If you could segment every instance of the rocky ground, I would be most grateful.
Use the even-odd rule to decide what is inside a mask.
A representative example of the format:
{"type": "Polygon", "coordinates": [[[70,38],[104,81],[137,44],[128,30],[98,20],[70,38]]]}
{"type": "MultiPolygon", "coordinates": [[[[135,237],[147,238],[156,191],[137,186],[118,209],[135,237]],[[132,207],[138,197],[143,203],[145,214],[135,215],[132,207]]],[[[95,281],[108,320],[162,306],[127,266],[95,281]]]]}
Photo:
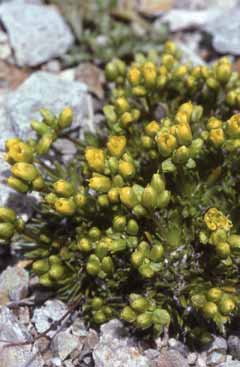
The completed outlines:
{"type": "MultiPolygon", "coordinates": [[[[201,367],[211,366],[228,367],[240,367],[240,334],[239,329],[227,338],[215,336],[212,343],[197,351],[190,351],[187,346],[165,334],[162,338],[146,343],[131,336],[120,321],[113,320],[102,326],[100,331],[87,330],[82,321],[78,310],[70,310],[60,301],[40,292],[36,285],[38,279],[30,279],[26,268],[26,262],[16,256],[15,247],[11,253],[1,250],[0,265],[0,367],[82,366],[111,367],[186,367],[190,366],[201,367]]],[[[16,194],[3,183],[8,173],[8,165],[3,161],[4,140],[17,135],[24,139],[30,135],[30,120],[38,118],[40,107],[48,108],[57,113],[68,104],[74,108],[76,126],[81,126],[80,134],[85,129],[93,131],[102,118],[101,109],[104,99],[104,79],[103,72],[98,63],[84,62],[67,69],[61,59],[75,43],[74,34],[56,7],[46,5],[40,0],[0,1],[0,205],[10,205],[27,217],[31,215],[32,202],[37,198],[24,198],[16,194]]],[[[135,1],[141,12],[153,18],[152,27],[158,28],[168,22],[171,34],[188,59],[197,64],[209,63],[221,54],[229,54],[233,59],[237,71],[240,67],[240,25],[239,21],[240,7],[237,0],[208,0],[152,1],[135,1]]],[[[70,160],[74,152],[74,148],[70,143],[63,140],[59,144],[58,148],[63,150],[65,160],[70,160]]]]}

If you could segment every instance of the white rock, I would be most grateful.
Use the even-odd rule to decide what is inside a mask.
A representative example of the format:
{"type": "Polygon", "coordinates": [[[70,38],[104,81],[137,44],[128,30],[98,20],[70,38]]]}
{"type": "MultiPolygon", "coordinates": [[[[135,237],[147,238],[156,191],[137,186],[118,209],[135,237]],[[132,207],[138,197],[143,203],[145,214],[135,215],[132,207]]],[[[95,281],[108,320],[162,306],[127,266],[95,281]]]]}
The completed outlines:
{"type": "Polygon", "coordinates": [[[63,361],[76,349],[79,347],[80,351],[82,348],[82,344],[80,347],[80,342],[79,337],[76,336],[70,333],[72,332],[68,329],[68,330],[60,332],[57,334],[53,341],[53,348],[57,356],[63,361]]]}
{"type": "MultiPolygon", "coordinates": [[[[45,332],[52,324],[55,320],[56,321],[60,320],[67,311],[67,306],[62,302],[58,300],[48,300],[42,307],[38,308],[35,309],[33,314],[32,321],[34,323],[36,328],[39,333],[45,332]]],[[[47,335],[51,336],[56,332],[54,331],[50,331],[47,335]]]]}
{"type": "Polygon", "coordinates": [[[10,343],[20,342],[31,341],[31,336],[27,329],[22,325],[19,322],[16,316],[6,307],[2,307],[0,310],[0,367],[21,367],[26,365],[30,367],[42,367],[44,363],[35,345],[29,344],[17,346],[3,347],[10,343]],[[9,343],[2,342],[3,340],[9,343]]]}
{"type": "Polygon", "coordinates": [[[9,35],[11,45],[14,51],[17,65],[22,66],[35,66],[45,62],[51,59],[65,54],[69,47],[73,44],[74,40],[72,33],[55,7],[32,4],[27,4],[23,5],[22,2],[16,1],[12,1],[7,3],[2,4],[0,8],[0,18],[4,25],[9,35]]]}
{"type": "Polygon", "coordinates": [[[116,320],[112,320],[101,327],[101,333],[100,340],[95,347],[93,353],[93,358],[95,363],[95,367],[138,367],[150,367],[150,360],[146,357],[141,354],[140,353],[136,346],[133,345],[133,340],[127,336],[127,332],[123,325],[120,321],[116,320]]]}
{"type": "Polygon", "coordinates": [[[1,273],[0,278],[0,304],[5,304],[4,299],[7,301],[19,301],[27,296],[28,290],[29,280],[29,276],[28,272],[24,269],[16,266],[14,267],[9,266],[8,268],[1,273]]]}
{"type": "Polygon", "coordinates": [[[73,82],[62,80],[56,75],[41,71],[33,74],[15,91],[8,95],[5,107],[7,115],[7,123],[13,127],[16,135],[22,138],[28,137],[31,131],[30,122],[33,119],[40,119],[39,109],[44,108],[48,108],[54,113],[58,114],[65,106],[71,106],[74,111],[74,119],[73,126],[83,126],[88,115],[88,110],[89,98],[91,98],[87,93],[87,88],[85,84],[78,82],[73,82]]]}

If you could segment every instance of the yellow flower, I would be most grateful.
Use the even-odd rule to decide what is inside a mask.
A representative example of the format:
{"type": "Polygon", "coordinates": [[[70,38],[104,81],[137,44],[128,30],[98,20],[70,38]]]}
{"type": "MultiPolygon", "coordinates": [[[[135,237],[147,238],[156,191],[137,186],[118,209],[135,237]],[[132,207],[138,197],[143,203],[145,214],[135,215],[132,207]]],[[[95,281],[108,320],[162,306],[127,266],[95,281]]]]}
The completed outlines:
{"type": "Polygon", "coordinates": [[[130,187],[124,187],[119,189],[120,197],[121,202],[129,208],[133,208],[134,206],[138,204],[138,202],[136,197],[134,193],[132,188],[130,187]]]}
{"type": "Polygon", "coordinates": [[[187,145],[191,144],[192,140],[192,132],[190,127],[189,124],[178,124],[176,128],[176,133],[179,145],[187,145]]]}
{"type": "Polygon", "coordinates": [[[92,147],[87,147],[85,153],[85,158],[87,162],[89,167],[94,171],[101,173],[104,171],[105,165],[105,159],[103,150],[98,148],[92,147]]]}
{"type": "Polygon", "coordinates": [[[222,121],[218,119],[215,117],[211,117],[208,121],[207,126],[209,130],[213,129],[217,129],[222,127],[222,121]]]}
{"type": "Polygon", "coordinates": [[[12,141],[12,143],[10,143],[9,148],[7,155],[7,159],[10,160],[17,162],[32,162],[33,158],[33,150],[31,146],[21,141],[12,141]]]}
{"type": "Polygon", "coordinates": [[[66,107],[60,114],[58,119],[58,123],[59,127],[63,129],[71,126],[73,119],[73,112],[72,108],[68,107],[66,107]]]}
{"type": "Polygon", "coordinates": [[[222,128],[216,128],[218,129],[213,129],[210,131],[209,138],[211,142],[212,142],[215,147],[218,147],[222,145],[224,141],[224,133],[222,128]]]}
{"type": "Polygon", "coordinates": [[[143,75],[146,86],[150,87],[154,85],[156,81],[157,75],[156,66],[151,62],[145,62],[142,67],[143,75]]]}
{"type": "Polygon", "coordinates": [[[73,200],[68,198],[60,198],[56,200],[54,204],[55,208],[55,209],[59,214],[66,215],[72,215],[75,213],[76,207],[73,200]]]}
{"type": "Polygon", "coordinates": [[[145,130],[146,134],[152,137],[156,135],[156,133],[160,130],[160,126],[157,122],[157,121],[154,120],[150,122],[145,126],[145,130]]]}
{"type": "Polygon", "coordinates": [[[134,166],[131,162],[127,162],[123,160],[120,160],[118,169],[120,174],[124,177],[127,178],[134,176],[135,172],[136,171],[134,166]]]}
{"type": "Polygon", "coordinates": [[[205,213],[204,217],[204,221],[208,228],[212,231],[214,231],[218,229],[224,229],[225,231],[229,231],[232,226],[232,223],[222,212],[215,208],[211,208],[205,213]]]}
{"type": "Polygon", "coordinates": [[[19,162],[17,163],[16,163],[12,166],[11,171],[12,172],[14,176],[23,180],[29,182],[33,181],[39,174],[37,168],[32,164],[23,162],[19,162]]]}
{"type": "Polygon", "coordinates": [[[175,136],[167,132],[160,132],[156,137],[157,146],[160,153],[163,157],[166,157],[170,155],[176,147],[177,143],[175,136]]]}
{"type": "Polygon", "coordinates": [[[53,184],[53,187],[56,194],[66,197],[67,197],[71,196],[73,193],[73,188],[72,184],[66,181],[66,180],[61,179],[57,181],[53,184]]]}
{"type": "Polygon", "coordinates": [[[226,130],[227,134],[231,137],[236,138],[240,137],[240,114],[235,114],[227,121],[226,126],[226,130]]]}
{"type": "Polygon", "coordinates": [[[125,136],[111,136],[108,141],[107,146],[108,149],[111,155],[119,158],[120,157],[121,157],[124,152],[127,142],[127,140],[125,136]]]}
{"type": "Polygon", "coordinates": [[[108,177],[104,176],[93,176],[89,181],[89,187],[94,190],[98,192],[100,192],[104,193],[109,191],[111,187],[111,181],[108,177]]]}
{"type": "Polygon", "coordinates": [[[129,69],[128,74],[128,79],[131,85],[135,86],[139,84],[141,79],[141,72],[137,66],[133,66],[129,69]]]}

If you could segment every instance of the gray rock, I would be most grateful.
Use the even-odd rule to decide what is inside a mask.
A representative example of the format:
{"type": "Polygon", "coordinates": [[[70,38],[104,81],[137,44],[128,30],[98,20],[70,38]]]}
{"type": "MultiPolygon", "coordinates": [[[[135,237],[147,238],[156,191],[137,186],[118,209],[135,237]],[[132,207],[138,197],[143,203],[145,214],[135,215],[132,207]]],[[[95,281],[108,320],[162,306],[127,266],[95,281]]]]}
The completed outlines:
{"type": "Polygon", "coordinates": [[[0,59],[3,60],[10,60],[12,55],[12,51],[10,46],[9,39],[6,33],[1,30],[0,31],[0,59]]]}
{"type": "Polygon", "coordinates": [[[202,28],[207,24],[214,21],[218,16],[223,16],[222,10],[217,8],[206,10],[201,10],[197,11],[193,10],[177,9],[173,9],[168,12],[161,18],[161,22],[168,23],[172,32],[174,32],[193,27],[202,28]]]}
{"type": "Polygon", "coordinates": [[[228,348],[227,343],[227,342],[223,337],[215,336],[214,337],[214,338],[210,345],[206,348],[207,355],[214,351],[223,352],[221,353],[226,354],[227,348],[228,348]]]}
{"type": "Polygon", "coordinates": [[[240,337],[236,335],[230,335],[228,339],[228,344],[229,352],[233,358],[238,359],[240,360],[240,337]]]}
{"type": "Polygon", "coordinates": [[[150,348],[151,349],[148,349],[144,351],[144,355],[150,360],[154,360],[159,357],[160,353],[160,351],[159,350],[150,348]]]}
{"type": "Polygon", "coordinates": [[[9,35],[11,45],[14,51],[16,61],[18,66],[35,66],[45,62],[51,59],[65,54],[69,47],[73,44],[74,40],[73,36],[69,28],[65,23],[55,7],[49,7],[33,4],[24,5],[18,1],[13,1],[0,6],[0,18],[4,25],[9,35]]]}
{"type": "Polygon", "coordinates": [[[93,354],[93,358],[95,363],[95,367],[123,367],[150,367],[150,360],[146,357],[141,354],[140,353],[136,346],[133,345],[133,341],[127,334],[126,330],[121,322],[117,320],[112,320],[101,327],[101,334],[100,339],[94,349],[93,354]]]}
{"type": "Polygon", "coordinates": [[[24,269],[16,266],[14,267],[9,266],[8,268],[1,273],[0,278],[0,304],[5,304],[10,301],[15,301],[17,302],[26,297],[28,292],[29,276],[28,272],[24,269]]]}
{"type": "Polygon", "coordinates": [[[179,341],[173,338],[170,338],[168,342],[170,348],[177,351],[183,355],[185,357],[187,357],[189,353],[189,349],[186,345],[179,341]]]}
{"type": "MultiPolygon", "coordinates": [[[[56,321],[60,320],[67,311],[67,306],[62,302],[56,299],[54,300],[48,300],[42,307],[38,308],[35,309],[33,314],[32,321],[34,323],[36,328],[39,333],[45,332],[51,325],[54,321],[56,321]]],[[[51,336],[56,332],[54,331],[50,331],[47,335],[51,336]]]]}
{"type": "Polygon", "coordinates": [[[73,126],[82,126],[85,122],[87,125],[86,118],[88,111],[89,97],[87,94],[87,87],[83,84],[79,82],[72,82],[61,80],[58,76],[43,71],[32,74],[15,92],[10,93],[7,99],[6,104],[7,121],[8,125],[12,127],[18,137],[25,138],[29,136],[31,130],[30,125],[31,120],[40,118],[39,110],[44,107],[49,109],[56,114],[60,112],[64,107],[69,106],[73,108],[75,117],[73,126]]]}
{"type": "Polygon", "coordinates": [[[187,358],[189,365],[195,365],[196,362],[198,357],[197,353],[193,352],[191,353],[189,353],[187,357],[187,358]]]}
{"type": "Polygon", "coordinates": [[[156,361],[156,367],[189,367],[188,361],[177,351],[171,350],[167,350],[169,351],[163,351],[160,355],[156,361]]]}
{"type": "Polygon", "coordinates": [[[3,347],[11,343],[31,341],[31,336],[28,330],[24,326],[20,324],[16,316],[6,307],[2,307],[0,311],[0,367],[21,367],[26,365],[30,367],[42,367],[44,363],[42,358],[38,352],[36,345],[29,344],[17,346],[14,345],[10,347],[3,347]]]}
{"type": "Polygon", "coordinates": [[[239,20],[240,14],[240,7],[235,8],[224,12],[224,16],[220,15],[215,19],[211,21],[206,25],[205,30],[210,33],[213,37],[213,46],[218,52],[223,53],[228,53],[236,55],[240,55],[240,24],[239,20]]]}
{"type": "Polygon", "coordinates": [[[70,329],[68,329],[57,334],[53,341],[53,349],[57,357],[58,357],[63,361],[76,349],[82,349],[82,344],[80,347],[79,342],[79,337],[76,336],[72,334],[70,329]]]}
{"type": "Polygon", "coordinates": [[[207,365],[210,366],[219,366],[220,363],[225,362],[226,358],[226,355],[222,353],[217,351],[213,351],[209,356],[208,354],[207,361],[207,365]]]}
{"type": "Polygon", "coordinates": [[[239,367],[240,365],[240,361],[230,361],[228,362],[229,361],[222,363],[217,367],[239,367]]]}

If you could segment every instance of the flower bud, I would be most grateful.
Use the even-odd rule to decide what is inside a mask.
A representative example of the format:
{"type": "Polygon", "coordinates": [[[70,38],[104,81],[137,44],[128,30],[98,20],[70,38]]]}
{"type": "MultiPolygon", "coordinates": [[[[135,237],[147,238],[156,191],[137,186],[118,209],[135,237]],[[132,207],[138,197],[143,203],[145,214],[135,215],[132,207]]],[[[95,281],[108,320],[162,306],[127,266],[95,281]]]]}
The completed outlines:
{"type": "Polygon", "coordinates": [[[29,163],[32,162],[33,158],[33,150],[31,146],[21,141],[17,141],[16,143],[11,143],[8,150],[7,157],[9,161],[20,162],[25,162],[29,163]]]}
{"type": "Polygon", "coordinates": [[[154,86],[156,82],[157,74],[156,67],[154,64],[154,63],[148,61],[144,63],[142,67],[142,71],[144,80],[144,84],[148,87],[150,88],[154,86]]]}
{"type": "Polygon", "coordinates": [[[58,118],[58,124],[61,129],[64,129],[70,127],[73,121],[73,112],[72,108],[66,106],[60,114],[58,118]]]}
{"type": "Polygon", "coordinates": [[[52,278],[52,279],[57,281],[63,279],[65,275],[65,267],[63,265],[59,264],[55,264],[51,266],[49,271],[48,273],[50,278],[52,278]]]}
{"type": "Polygon", "coordinates": [[[240,114],[234,114],[226,123],[226,131],[227,135],[233,138],[239,138],[240,136],[240,114]]]}
{"type": "Polygon", "coordinates": [[[145,208],[141,205],[139,204],[135,206],[134,205],[133,211],[132,211],[134,215],[136,215],[138,217],[146,216],[147,212],[145,208]]]}
{"type": "Polygon", "coordinates": [[[218,90],[220,86],[219,87],[219,83],[215,78],[211,77],[208,77],[206,81],[206,84],[208,88],[214,91],[218,90]]]}
{"type": "Polygon", "coordinates": [[[107,256],[102,259],[101,267],[103,271],[107,274],[110,274],[114,272],[114,265],[111,257],[109,256],[107,256]]]}
{"type": "Polygon", "coordinates": [[[157,207],[161,209],[166,207],[169,203],[171,198],[171,192],[167,190],[164,190],[163,192],[158,195],[157,202],[157,207]]]}
{"type": "Polygon", "coordinates": [[[130,112],[125,112],[121,115],[120,119],[121,123],[124,128],[127,128],[130,124],[131,126],[131,123],[135,121],[133,114],[130,112]]]}
{"type": "Polygon", "coordinates": [[[116,239],[118,240],[113,240],[110,245],[110,250],[112,254],[122,251],[126,250],[127,246],[127,243],[125,239],[116,239]]]}
{"type": "Polygon", "coordinates": [[[117,114],[116,114],[114,106],[110,105],[106,105],[103,107],[103,111],[109,125],[110,126],[114,125],[117,121],[117,114]]]}
{"type": "Polygon", "coordinates": [[[220,147],[224,142],[224,133],[222,128],[217,128],[219,129],[213,129],[210,131],[209,138],[211,142],[212,142],[215,147],[220,147]]]}
{"type": "Polygon", "coordinates": [[[152,326],[152,317],[151,313],[147,312],[145,312],[137,316],[136,323],[137,328],[139,328],[143,330],[148,328],[152,326]]]}
{"type": "Polygon", "coordinates": [[[14,176],[28,182],[32,182],[39,174],[39,173],[36,167],[33,165],[29,163],[21,162],[17,162],[19,163],[16,163],[12,166],[11,171],[14,176]]]}
{"type": "Polygon", "coordinates": [[[153,268],[152,268],[150,263],[146,263],[148,264],[143,264],[138,268],[140,269],[138,269],[143,278],[145,278],[149,279],[153,277],[154,276],[154,272],[153,268]]]}
{"type": "Polygon", "coordinates": [[[32,120],[31,125],[32,129],[35,131],[36,131],[37,134],[43,136],[41,135],[47,134],[51,131],[50,127],[46,124],[42,122],[39,122],[35,120],[32,120]]]}
{"type": "Polygon", "coordinates": [[[196,158],[200,155],[203,150],[203,146],[204,142],[201,138],[197,138],[193,140],[192,143],[189,148],[190,148],[190,154],[191,158],[196,158]]]}
{"type": "Polygon", "coordinates": [[[175,43],[172,41],[168,41],[164,44],[163,53],[172,54],[170,55],[175,55],[177,51],[177,47],[175,43]]]}
{"type": "Polygon", "coordinates": [[[163,310],[165,309],[156,308],[153,312],[152,317],[153,323],[159,324],[163,326],[168,326],[170,324],[171,320],[170,316],[168,312],[169,311],[163,310]]]}
{"type": "Polygon", "coordinates": [[[143,86],[135,86],[137,87],[133,87],[132,90],[132,94],[137,97],[143,97],[147,95],[147,91],[145,87],[143,86]]]}
{"type": "Polygon", "coordinates": [[[45,123],[49,126],[55,128],[57,126],[56,122],[56,118],[54,114],[50,111],[48,109],[42,108],[41,110],[40,108],[40,113],[43,118],[45,123]]]}
{"type": "Polygon", "coordinates": [[[49,264],[48,259],[39,259],[41,260],[37,260],[33,262],[32,267],[32,271],[38,275],[44,274],[44,273],[48,272],[49,268],[49,264]]]}
{"type": "Polygon", "coordinates": [[[104,176],[93,176],[89,181],[89,187],[94,190],[98,192],[105,193],[109,191],[111,187],[111,181],[108,177],[104,176]]]}
{"type": "Polygon", "coordinates": [[[218,255],[222,258],[226,258],[227,257],[231,254],[231,250],[229,244],[226,242],[221,242],[217,244],[216,245],[216,251],[218,255]]]}
{"type": "Polygon", "coordinates": [[[119,166],[118,168],[119,174],[123,177],[127,179],[133,177],[135,175],[136,171],[134,166],[131,162],[127,162],[123,160],[120,160],[119,162],[119,166]]]}
{"type": "Polygon", "coordinates": [[[190,124],[178,124],[176,128],[176,134],[178,142],[181,145],[190,145],[192,142],[192,134],[191,129],[189,125],[190,124]]]}
{"type": "Polygon", "coordinates": [[[54,204],[58,198],[57,197],[54,193],[50,193],[46,195],[45,195],[44,199],[46,202],[47,203],[50,205],[54,205],[54,204]]]}
{"type": "Polygon", "coordinates": [[[143,192],[141,204],[143,205],[143,207],[149,210],[151,210],[157,207],[157,199],[158,195],[156,190],[150,185],[148,185],[144,190],[143,192]]]}
{"type": "Polygon", "coordinates": [[[97,276],[101,269],[100,267],[100,263],[99,259],[96,256],[92,255],[94,256],[90,256],[88,261],[86,265],[86,269],[87,273],[93,276],[97,276]]]}
{"type": "Polygon", "coordinates": [[[207,297],[209,301],[215,302],[217,303],[221,298],[223,294],[224,293],[220,290],[222,289],[216,288],[212,288],[208,290],[207,297]]]}
{"type": "Polygon", "coordinates": [[[151,249],[149,257],[152,261],[157,262],[161,260],[164,254],[164,249],[162,245],[160,244],[156,244],[158,245],[154,245],[151,249]]]}
{"type": "Polygon", "coordinates": [[[65,197],[70,197],[73,193],[73,187],[71,183],[65,180],[61,179],[60,179],[53,184],[53,188],[56,194],[65,197]]]}
{"type": "Polygon", "coordinates": [[[199,309],[203,308],[207,302],[207,301],[206,297],[202,294],[196,294],[191,297],[191,302],[194,308],[199,309]]]}
{"type": "Polygon", "coordinates": [[[224,64],[219,64],[216,69],[216,77],[219,82],[223,84],[226,84],[229,80],[231,76],[232,72],[232,69],[230,64],[228,63],[224,64]]]}
{"type": "Polygon", "coordinates": [[[91,227],[88,233],[88,234],[91,239],[96,240],[100,239],[101,235],[101,233],[100,229],[96,227],[91,227]]]}
{"type": "Polygon", "coordinates": [[[77,207],[78,208],[82,208],[86,206],[87,202],[87,197],[85,193],[82,193],[81,192],[77,193],[74,197],[74,201],[77,207]]]}
{"type": "Polygon", "coordinates": [[[152,187],[159,193],[160,193],[165,190],[165,180],[163,176],[158,173],[157,173],[153,175],[151,181],[151,185],[150,183],[151,187],[152,187]]]}
{"type": "Polygon", "coordinates": [[[49,256],[48,260],[51,265],[57,264],[61,264],[62,262],[61,258],[59,257],[61,256],[56,255],[52,255],[50,256],[49,256]]]}
{"type": "Polygon", "coordinates": [[[118,203],[119,201],[119,189],[117,188],[113,188],[109,190],[107,196],[108,194],[108,198],[111,203],[118,203]]]}
{"type": "Polygon", "coordinates": [[[145,257],[145,255],[142,251],[136,250],[132,253],[131,258],[131,262],[134,267],[138,267],[142,264],[145,257]]]}
{"type": "Polygon", "coordinates": [[[90,241],[87,238],[83,238],[81,239],[77,242],[77,246],[80,251],[85,252],[89,252],[93,249],[92,248],[90,241]]]}
{"type": "Polygon", "coordinates": [[[15,227],[12,223],[6,222],[2,223],[0,223],[0,239],[4,240],[8,240],[9,239],[13,236],[15,231],[15,227]]]}
{"type": "Polygon", "coordinates": [[[40,285],[44,286],[45,287],[49,287],[53,286],[53,281],[50,277],[48,273],[46,273],[44,274],[39,277],[39,281],[40,285]]]}
{"type": "Polygon", "coordinates": [[[107,318],[103,311],[99,310],[95,312],[93,316],[94,322],[98,324],[102,324],[106,322],[107,320],[107,318]]]}
{"type": "Polygon", "coordinates": [[[104,194],[105,195],[99,195],[97,199],[98,204],[102,207],[104,208],[109,206],[110,204],[109,199],[108,201],[108,196],[104,194]]]}
{"type": "Polygon", "coordinates": [[[76,210],[76,206],[73,200],[69,198],[60,198],[56,200],[54,204],[55,209],[59,214],[64,215],[70,216],[74,214],[76,210]]]}
{"type": "Polygon", "coordinates": [[[101,149],[96,148],[92,147],[87,147],[85,153],[85,158],[87,162],[89,167],[94,171],[101,173],[104,172],[105,164],[105,159],[103,150],[101,149]]]}
{"type": "MultiPolygon", "coordinates": [[[[138,295],[134,295],[134,298],[133,296],[131,301],[130,299],[130,305],[132,309],[138,313],[142,313],[146,311],[149,307],[149,303],[147,299],[143,297],[138,295]]],[[[130,297],[131,299],[131,294],[130,297]]]]}
{"type": "Polygon", "coordinates": [[[146,135],[142,135],[144,136],[141,136],[141,141],[143,148],[148,150],[151,149],[151,148],[153,144],[153,140],[151,139],[152,138],[146,135]]]}
{"type": "Polygon", "coordinates": [[[174,163],[179,164],[183,164],[187,162],[190,156],[190,149],[184,145],[182,145],[182,146],[178,148],[174,151],[172,159],[174,163]]]}
{"type": "Polygon", "coordinates": [[[218,308],[216,304],[212,302],[207,302],[203,307],[203,311],[204,315],[208,318],[212,318],[217,314],[218,310],[218,308]]]}
{"type": "Polygon", "coordinates": [[[15,211],[9,208],[4,207],[0,207],[0,222],[6,222],[15,223],[17,218],[15,211]]]}
{"type": "Polygon", "coordinates": [[[153,137],[155,136],[160,129],[160,125],[155,121],[154,120],[150,122],[145,126],[145,131],[148,136],[153,137]]]}
{"type": "Polygon", "coordinates": [[[106,64],[105,71],[105,75],[107,80],[110,81],[115,81],[116,77],[117,79],[118,74],[118,70],[117,65],[113,62],[115,61],[111,62],[110,62],[106,64]]]}
{"type": "Polygon", "coordinates": [[[136,196],[132,188],[133,187],[126,187],[128,186],[119,189],[120,196],[120,199],[123,204],[129,208],[133,208],[134,206],[138,204],[138,201],[136,196]]]}
{"type": "Polygon", "coordinates": [[[116,109],[119,114],[121,114],[125,112],[129,111],[130,107],[128,102],[126,98],[124,97],[120,97],[116,99],[115,103],[116,109]]]}
{"type": "Polygon", "coordinates": [[[166,70],[171,70],[176,61],[175,62],[175,58],[170,54],[165,53],[165,54],[162,55],[162,65],[163,65],[168,69],[166,70]]]}
{"type": "Polygon", "coordinates": [[[160,153],[163,157],[167,157],[170,156],[173,151],[176,147],[177,143],[175,136],[166,132],[159,132],[156,137],[157,146],[160,153]]]}
{"type": "Polygon", "coordinates": [[[141,72],[137,66],[132,66],[128,71],[128,76],[127,76],[129,83],[133,86],[139,85],[141,81],[141,72]]]}
{"type": "Polygon", "coordinates": [[[228,315],[234,311],[236,307],[236,305],[234,301],[229,297],[225,298],[223,298],[219,304],[219,308],[221,313],[224,315],[228,315]]]}
{"type": "Polygon", "coordinates": [[[126,147],[127,141],[125,136],[111,136],[108,140],[107,147],[111,155],[116,157],[118,158],[122,156],[126,147]]]}
{"type": "Polygon", "coordinates": [[[226,242],[227,238],[227,232],[224,230],[220,228],[221,229],[218,229],[211,234],[210,239],[210,243],[213,243],[215,245],[220,242],[226,242]]]}
{"type": "Polygon", "coordinates": [[[233,90],[233,91],[228,92],[226,96],[226,101],[228,105],[232,107],[236,105],[237,101],[237,92],[233,90]]]}
{"type": "Polygon", "coordinates": [[[113,218],[113,229],[117,232],[123,232],[126,226],[127,222],[126,218],[127,217],[118,215],[113,218]]]}
{"type": "Polygon", "coordinates": [[[97,310],[101,309],[104,303],[103,299],[100,297],[94,297],[91,302],[91,306],[93,310],[97,310]]]}
{"type": "Polygon", "coordinates": [[[135,312],[128,306],[124,307],[120,315],[120,318],[127,322],[131,323],[135,321],[137,316],[135,312]]]}
{"type": "Polygon", "coordinates": [[[232,234],[234,235],[230,235],[227,240],[230,245],[232,250],[237,251],[235,250],[240,251],[240,235],[232,234]]]}
{"type": "Polygon", "coordinates": [[[42,176],[39,175],[39,176],[32,181],[32,186],[33,190],[40,191],[44,189],[45,187],[45,183],[42,176]]]}
{"type": "Polygon", "coordinates": [[[210,118],[209,119],[207,124],[207,128],[210,130],[213,129],[217,129],[222,127],[222,121],[216,118],[217,117],[212,117],[210,118]]]}
{"type": "Polygon", "coordinates": [[[137,235],[138,231],[139,231],[139,227],[137,221],[133,219],[131,219],[128,221],[127,228],[127,232],[128,234],[133,236],[137,235]]]}
{"type": "Polygon", "coordinates": [[[47,133],[42,136],[37,145],[36,150],[39,155],[43,155],[47,153],[49,153],[48,152],[56,138],[55,134],[51,133],[47,133]]]}

